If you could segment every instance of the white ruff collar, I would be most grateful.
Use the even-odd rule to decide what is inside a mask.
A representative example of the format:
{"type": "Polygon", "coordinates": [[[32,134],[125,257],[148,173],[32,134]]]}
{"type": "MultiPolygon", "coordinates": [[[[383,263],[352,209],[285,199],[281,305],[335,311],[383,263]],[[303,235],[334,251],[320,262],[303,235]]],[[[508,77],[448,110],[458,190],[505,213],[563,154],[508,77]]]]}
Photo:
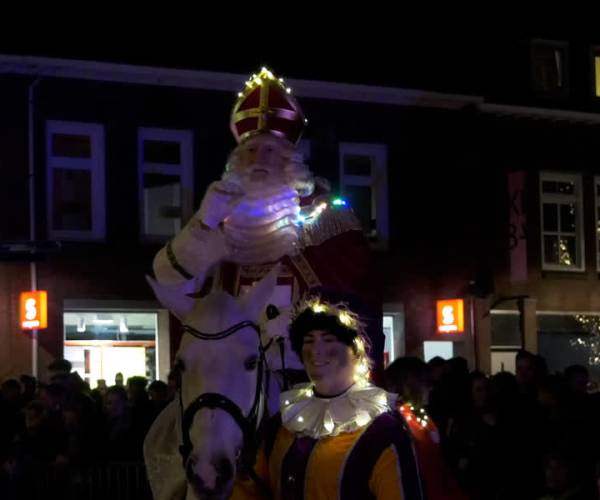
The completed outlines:
{"type": "Polygon", "coordinates": [[[364,385],[355,384],[343,394],[332,398],[321,398],[314,395],[312,383],[297,385],[294,389],[281,394],[280,403],[282,423],[285,428],[294,433],[298,433],[317,439],[328,436],[335,436],[341,433],[354,431],[365,426],[378,416],[394,407],[397,396],[378,387],[368,384],[364,385]]]}

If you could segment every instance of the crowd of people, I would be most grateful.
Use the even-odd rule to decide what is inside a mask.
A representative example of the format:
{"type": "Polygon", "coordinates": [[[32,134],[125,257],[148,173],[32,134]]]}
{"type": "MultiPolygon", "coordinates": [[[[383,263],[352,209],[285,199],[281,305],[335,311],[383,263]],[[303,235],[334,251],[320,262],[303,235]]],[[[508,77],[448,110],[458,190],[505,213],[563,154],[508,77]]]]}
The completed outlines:
{"type": "Polygon", "coordinates": [[[516,355],[516,373],[500,372],[490,377],[480,372],[469,372],[465,359],[457,358],[447,361],[435,358],[426,363],[416,358],[401,358],[388,367],[386,377],[387,387],[417,406],[423,406],[436,424],[442,452],[447,463],[469,497],[475,499],[545,499],[578,500],[599,498],[596,468],[600,458],[600,395],[591,381],[586,366],[572,365],[561,373],[549,374],[545,360],[540,356],[522,350],[516,355]]]}
{"type": "MultiPolygon", "coordinates": [[[[543,357],[523,351],[516,356],[516,374],[501,372],[489,377],[479,372],[469,372],[466,361],[460,358],[446,360],[435,358],[426,363],[418,358],[400,357],[388,367],[385,374],[386,389],[398,393],[402,402],[411,404],[416,414],[422,409],[433,422],[437,441],[447,466],[470,499],[553,499],[574,500],[597,498],[597,467],[600,461],[600,393],[596,392],[585,367],[576,365],[568,368],[562,373],[549,374],[543,357]]],[[[144,437],[154,419],[178,389],[176,380],[148,382],[144,377],[132,377],[126,381],[118,374],[112,387],[101,380],[93,390],[73,371],[67,360],[57,360],[50,366],[51,380],[45,385],[28,375],[3,381],[1,388],[0,411],[0,489],[7,491],[41,471],[50,469],[68,471],[93,464],[116,462],[142,462],[142,445],[144,437]]]]}
{"type": "Polygon", "coordinates": [[[59,358],[49,366],[50,383],[41,383],[29,375],[22,375],[19,380],[9,379],[2,382],[0,402],[0,492],[12,492],[13,498],[25,498],[33,479],[37,480],[51,472],[55,476],[72,477],[76,472],[92,466],[115,463],[143,463],[142,444],[147,431],[155,418],[169,401],[175,388],[161,381],[148,382],[145,377],[131,377],[125,382],[121,373],[117,374],[113,385],[109,387],[103,379],[93,389],[73,371],[69,361],[59,358]]]}

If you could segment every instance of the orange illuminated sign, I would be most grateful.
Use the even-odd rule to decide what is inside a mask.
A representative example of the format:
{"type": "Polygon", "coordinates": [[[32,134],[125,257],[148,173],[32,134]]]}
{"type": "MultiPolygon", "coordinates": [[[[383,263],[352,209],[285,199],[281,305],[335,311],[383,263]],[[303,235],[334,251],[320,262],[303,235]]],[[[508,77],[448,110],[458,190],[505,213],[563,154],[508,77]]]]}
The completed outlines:
{"type": "Polygon", "coordinates": [[[47,291],[32,291],[30,292],[22,292],[20,295],[20,324],[22,329],[26,330],[43,329],[47,328],[47,291]]]}
{"type": "Polygon", "coordinates": [[[464,332],[464,301],[461,299],[454,299],[450,300],[437,300],[437,333],[459,333],[464,332]]]}

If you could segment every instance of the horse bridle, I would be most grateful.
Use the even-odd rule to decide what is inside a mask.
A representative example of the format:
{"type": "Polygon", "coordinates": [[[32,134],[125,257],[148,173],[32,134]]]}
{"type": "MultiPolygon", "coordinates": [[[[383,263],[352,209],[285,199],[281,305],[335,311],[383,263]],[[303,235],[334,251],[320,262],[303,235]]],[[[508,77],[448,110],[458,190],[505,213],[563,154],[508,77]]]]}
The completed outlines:
{"type": "Polygon", "coordinates": [[[265,351],[269,348],[270,342],[266,347],[262,345],[259,326],[254,322],[246,320],[238,323],[223,331],[209,334],[195,329],[189,325],[183,324],[183,331],[190,334],[196,338],[209,341],[224,339],[247,327],[254,329],[258,335],[259,355],[257,363],[257,381],[254,402],[247,416],[244,415],[240,407],[226,396],[218,393],[204,393],[200,395],[184,410],[182,399],[182,387],[180,387],[179,396],[180,408],[182,416],[181,420],[182,442],[179,449],[183,462],[184,470],[193,447],[189,433],[196,413],[203,408],[219,409],[231,416],[241,430],[243,437],[242,449],[238,458],[238,466],[241,471],[252,475],[258,446],[256,435],[260,424],[260,420],[266,403],[263,382],[265,377],[266,365],[265,351]]]}

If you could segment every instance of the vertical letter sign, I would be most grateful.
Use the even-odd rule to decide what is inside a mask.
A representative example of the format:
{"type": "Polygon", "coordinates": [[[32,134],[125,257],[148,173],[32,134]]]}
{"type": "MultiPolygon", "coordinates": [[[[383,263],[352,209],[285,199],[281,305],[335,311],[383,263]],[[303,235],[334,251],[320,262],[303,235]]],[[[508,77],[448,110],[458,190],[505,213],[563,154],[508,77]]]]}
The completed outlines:
{"type": "Polygon", "coordinates": [[[31,292],[22,292],[20,295],[20,325],[23,330],[43,329],[47,328],[47,291],[33,291],[31,292]]]}
{"type": "Polygon", "coordinates": [[[509,230],[508,241],[510,260],[510,280],[515,283],[520,282],[526,282],[528,278],[526,218],[524,198],[525,196],[525,173],[522,171],[508,173],[508,181],[510,208],[509,221],[509,230]]]}
{"type": "Polygon", "coordinates": [[[437,332],[441,334],[454,333],[460,333],[464,332],[464,303],[462,299],[454,299],[450,300],[437,300],[437,332]]]}

